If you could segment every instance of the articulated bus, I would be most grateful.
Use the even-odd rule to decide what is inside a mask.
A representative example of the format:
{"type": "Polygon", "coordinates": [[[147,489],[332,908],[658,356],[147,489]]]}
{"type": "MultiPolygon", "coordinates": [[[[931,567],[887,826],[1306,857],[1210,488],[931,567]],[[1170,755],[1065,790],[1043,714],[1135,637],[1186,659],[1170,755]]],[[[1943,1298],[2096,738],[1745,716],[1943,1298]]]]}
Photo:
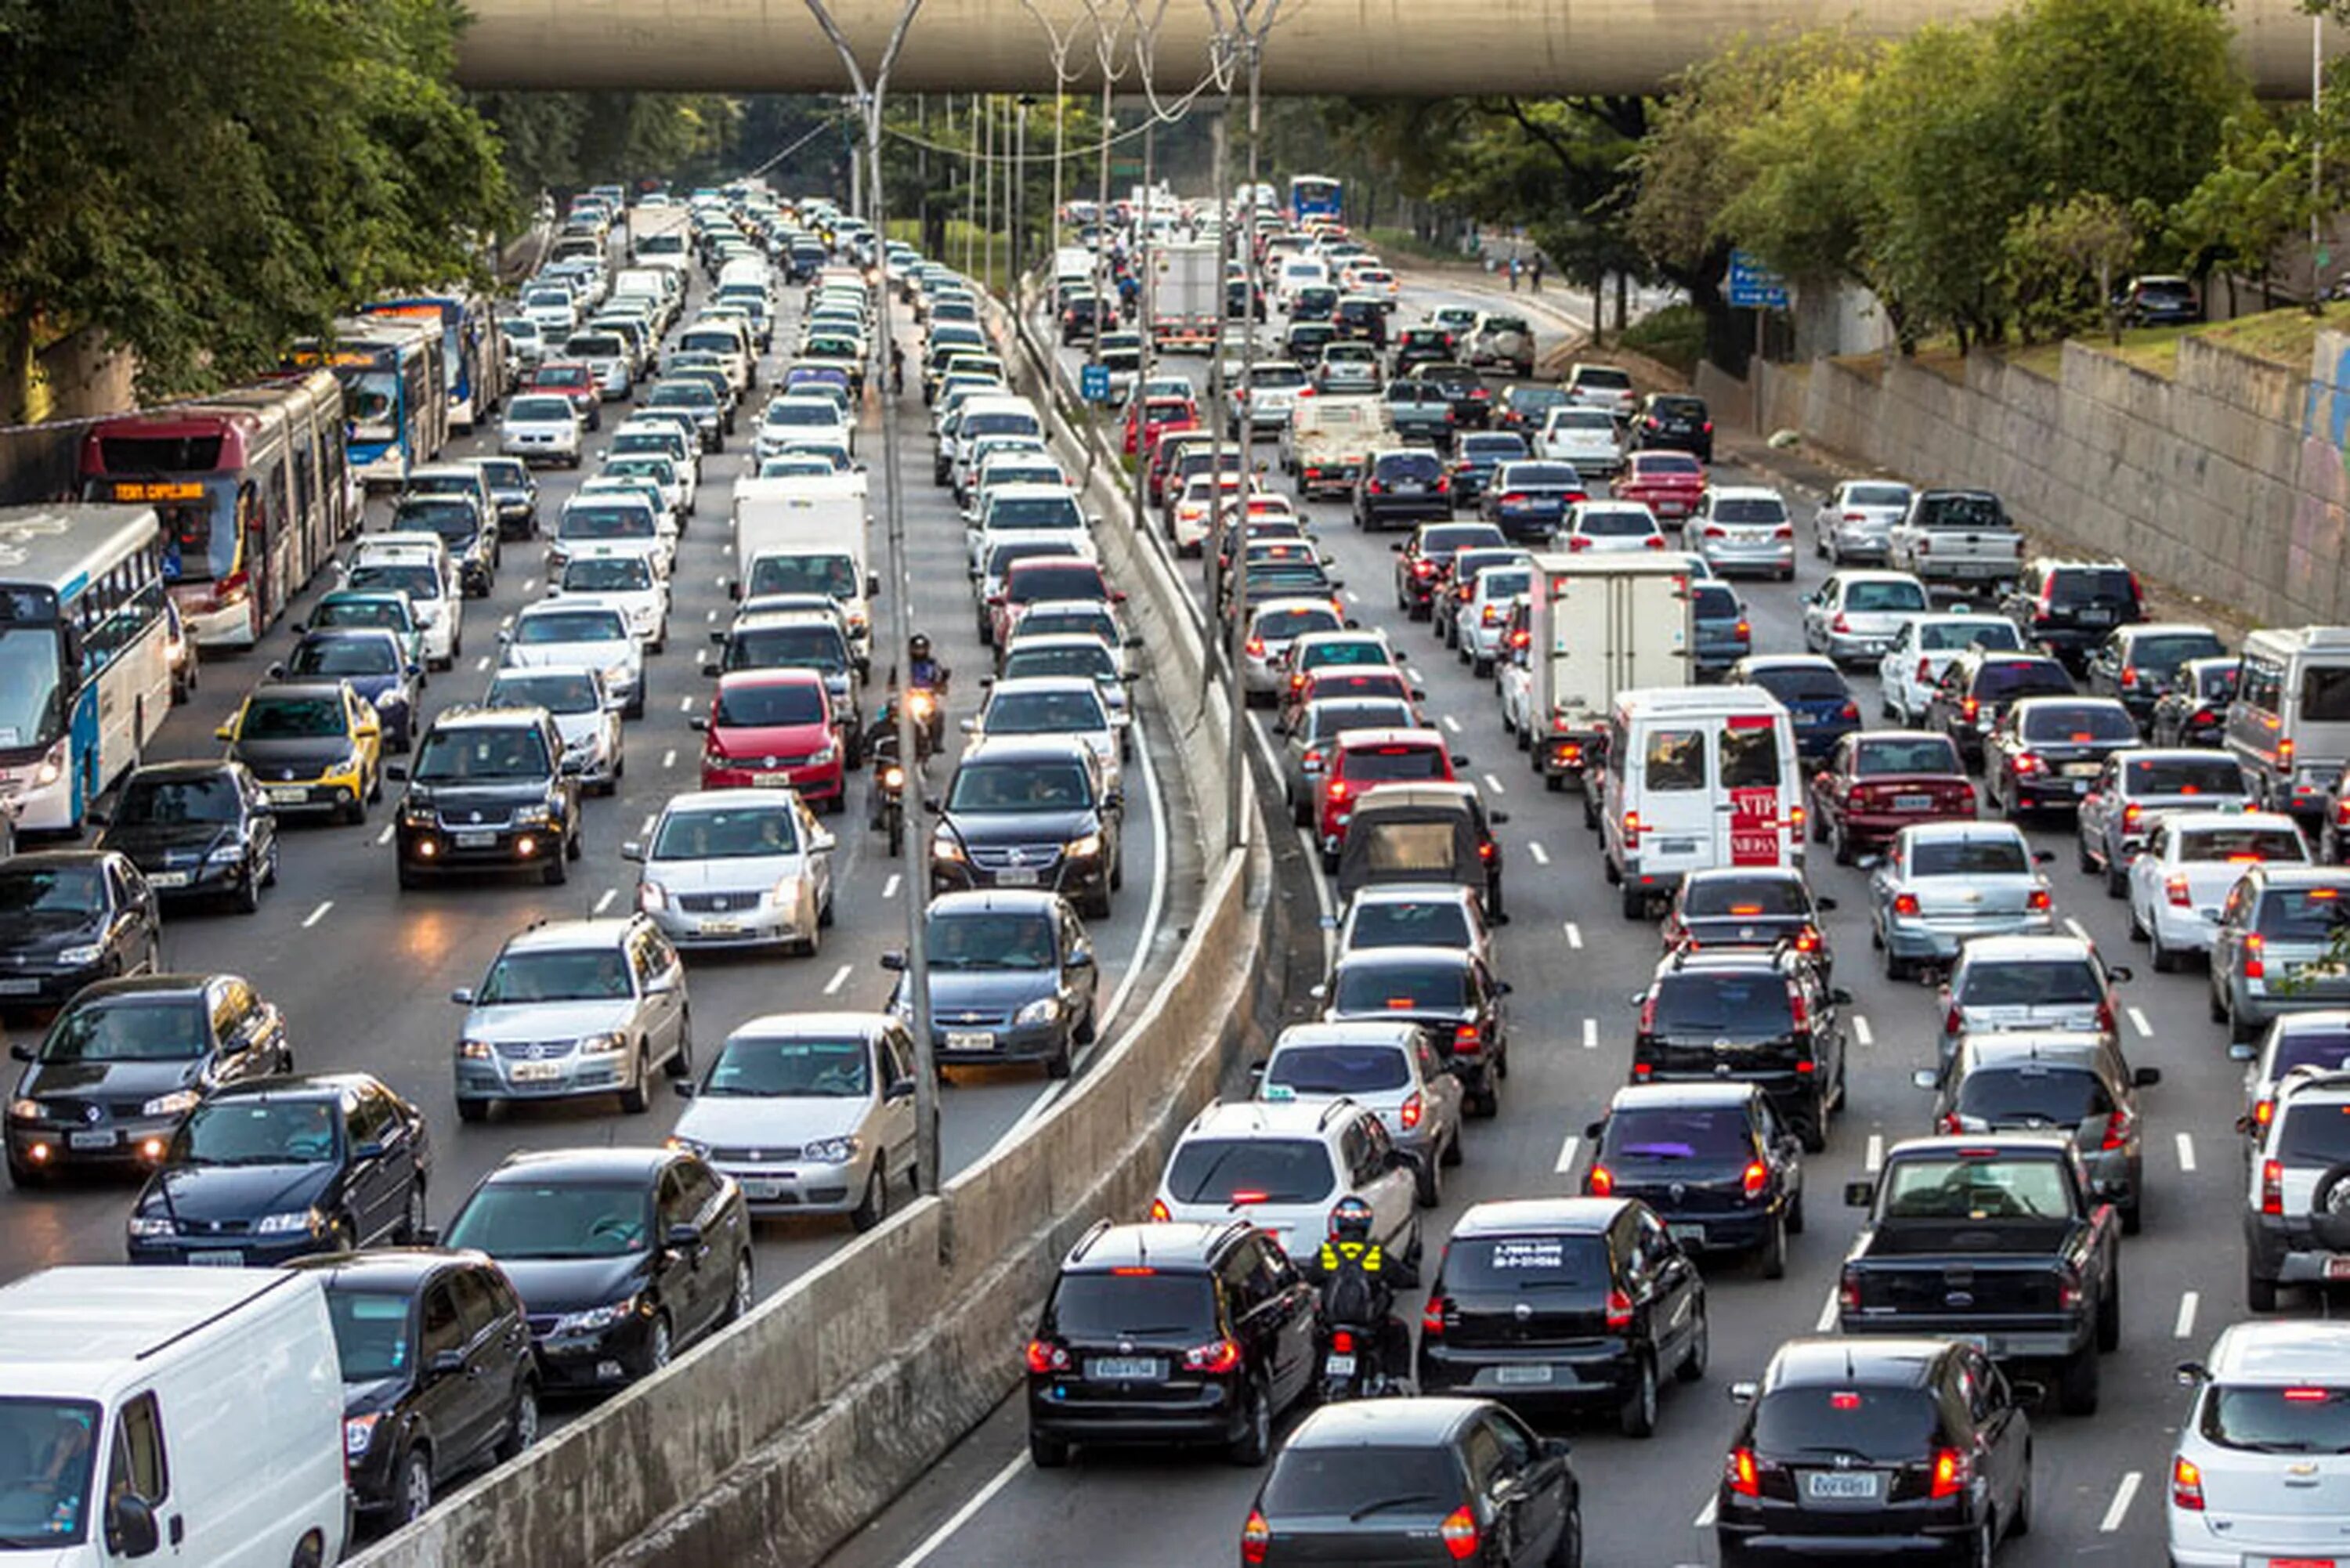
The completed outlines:
{"type": "Polygon", "coordinates": [[[1289,180],[1289,206],[1292,222],[1299,225],[1316,220],[1343,221],[1343,183],[1337,178],[1301,173],[1289,180]]]}
{"type": "Polygon", "coordinates": [[[436,461],[447,439],[450,409],[442,364],[443,335],[438,323],[395,317],[338,319],[331,344],[303,341],[286,357],[289,367],[330,369],[342,386],[349,461],[363,485],[399,488],[413,467],[436,461]]]}
{"type": "Polygon", "coordinates": [[[468,431],[497,407],[504,393],[504,356],[492,301],[466,289],[442,294],[379,302],[361,306],[361,317],[416,319],[437,324],[442,331],[444,382],[449,403],[448,417],[452,429],[468,431]]]}
{"type": "Polygon", "coordinates": [[[0,509],[0,794],[16,802],[23,829],[79,831],[90,801],[133,766],[171,709],[162,531],[155,510],[146,506],[68,503],[44,506],[0,509]]]}
{"type": "Polygon", "coordinates": [[[361,519],[360,499],[347,463],[343,394],[334,375],[312,369],[184,404],[100,420],[84,438],[79,464],[85,500],[151,505],[161,520],[163,576],[185,624],[201,647],[251,648],[361,519]]]}

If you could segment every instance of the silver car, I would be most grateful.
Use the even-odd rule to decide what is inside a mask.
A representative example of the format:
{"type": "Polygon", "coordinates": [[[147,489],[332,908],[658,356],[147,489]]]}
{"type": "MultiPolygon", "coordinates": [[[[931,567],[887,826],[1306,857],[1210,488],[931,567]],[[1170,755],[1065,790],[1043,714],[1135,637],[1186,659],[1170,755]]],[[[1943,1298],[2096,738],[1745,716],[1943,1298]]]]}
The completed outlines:
{"type": "Polygon", "coordinates": [[[1912,495],[1910,485],[1882,480],[1850,480],[1842,482],[1824,496],[1814,514],[1814,554],[1839,566],[1850,561],[1885,562],[1888,557],[1890,528],[1907,513],[1912,495]]]}
{"type": "Polygon", "coordinates": [[[1684,526],[1683,537],[1717,574],[1762,573],[1785,581],[1794,574],[1794,539],[1793,524],[1784,501],[1776,490],[1752,486],[1717,486],[1707,489],[1684,526]]]}
{"type": "Polygon", "coordinates": [[[657,818],[648,840],[623,844],[622,857],[643,866],[637,890],[637,906],[676,944],[692,949],[784,946],[811,957],[819,950],[821,929],[833,922],[832,857],[837,842],[795,791],[754,788],[683,793],[671,798],[657,818]]]}
{"type": "Polygon", "coordinates": [[[1882,659],[1909,618],[1928,611],[1931,607],[1924,586],[1910,574],[1871,570],[1838,570],[1802,603],[1803,631],[1805,648],[1844,664],[1882,659]]]}
{"type": "Polygon", "coordinates": [[[1088,679],[1094,681],[1118,734],[1121,761],[1131,756],[1133,715],[1129,686],[1140,677],[1125,667],[1122,649],[1087,633],[1029,633],[1025,626],[1033,611],[1004,649],[1000,679],[1009,680],[1044,677],[1088,679]]]}
{"type": "Polygon", "coordinates": [[[2252,865],[2230,893],[2213,931],[2210,968],[2211,1021],[2228,1023],[2231,1043],[2248,1042],[2270,1021],[2286,1013],[2350,1004],[2350,979],[2335,956],[2335,940],[2350,919],[2350,871],[2338,867],[2292,867],[2252,865]]]}
{"type": "Polygon", "coordinates": [[[499,636],[502,669],[586,666],[599,671],[608,696],[629,718],[642,718],[645,709],[643,648],[620,610],[604,606],[577,604],[560,598],[525,606],[499,636]]]}
{"type": "Polygon", "coordinates": [[[975,744],[987,738],[1003,736],[1064,736],[1083,742],[1093,753],[1110,789],[1119,788],[1121,771],[1119,733],[1092,678],[1037,677],[982,681],[990,688],[980,714],[962,722],[961,729],[975,744]]]}
{"type": "Polygon", "coordinates": [[[2040,867],[2054,857],[2046,852],[2035,852],[2014,824],[1985,822],[1918,823],[1899,830],[1887,852],[1871,869],[1869,895],[1872,943],[1880,950],[1887,979],[1908,978],[1922,967],[1949,965],[1970,938],[2045,934],[2054,929],[2052,893],[2040,867]]]}
{"type": "Polygon", "coordinates": [[[2144,1195],[2143,1122],[2136,1090],[2160,1083],[2159,1068],[2130,1068],[2113,1038],[2095,1032],[2011,1031],[1968,1034],[1960,1041],[1944,1073],[1923,1067],[1912,1075],[1917,1085],[1937,1093],[1931,1125],[1939,1134],[2067,1130],[2099,1198],[2116,1204],[2126,1234],[2139,1231],[2144,1195]]]}
{"type": "Polygon", "coordinates": [[[2263,1137],[2274,1113],[2281,1081],[2298,1071],[2330,1073],[2350,1071],[2350,1010],[2337,1007],[2282,1015],[2272,1022],[2259,1044],[2241,1043],[2230,1046],[2230,1059],[2249,1064],[2244,1075],[2242,1110],[2235,1126],[2244,1135],[2246,1153],[2263,1137]]]}
{"type": "Polygon", "coordinates": [[[2110,754],[2078,805],[2076,830],[2080,869],[2089,873],[2102,872],[2109,897],[2127,897],[2130,861],[2144,848],[2155,820],[2165,811],[2251,810],[2254,804],[2251,783],[2231,753],[2219,750],[2134,748],[2110,754]]]}
{"type": "Polygon", "coordinates": [[[1243,669],[1245,694],[1251,701],[1270,703],[1277,701],[1289,683],[1285,659],[1296,639],[1311,634],[1348,629],[1344,618],[1326,597],[1269,599],[1253,612],[1244,644],[1243,669]]]}
{"type": "Polygon", "coordinates": [[[500,1102],[567,1098],[617,1094],[622,1110],[636,1115],[648,1109],[652,1071],[663,1067],[672,1078],[687,1077],[692,1065],[685,974],[677,950],[651,921],[640,916],[536,922],[507,940],[479,988],[460,988],[451,999],[468,1009],[455,1050],[455,1096],[461,1121],[479,1122],[500,1102]]]}
{"type": "Polygon", "coordinates": [[[540,707],[551,713],[564,743],[561,769],[598,794],[615,794],[625,766],[623,727],[618,706],[608,695],[598,670],[583,665],[553,665],[500,671],[494,677],[484,702],[491,707],[540,707]]]}
{"type": "Polygon", "coordinates": [[[1381,384],[1380,363],[1378,350],[1367,343],[1339,342],[1326,346],[1313,375],[1317,390],[1327,395],[1376,394],[1381,384]]]}
{"type": "Polygon", "coordinates": [[[910,1196],[915,1187],[914,1045],[903,1023],[885,1013],[844,1012],[773,1013],[753,1019],[727,1036],[702,1080],[678,1084],[679,1095],[690,1100],[671,1137],[734,1179],[754,1216],[847,1213],[858,1231],[872,1229],[887,1214],[891,1184],[903,1180],[910,1196]]]}
{"type": "Polygon", "coordinates": [[[1349,1099],[1377,1113],[1395,1145],[1412,1154],[1419,1206],[1431,1208],[1441,1200],[1441,1168],[1459,1164],[1461,1158],[1462,1092],[1459,1079],[1442,1064],[1424,1025],[1409,1022],[1366,1021],[1292,1024],[1280,1033],[1267,1060],[1253,1070],[1256,1098],[1269,1103],[1325,1105],[1349,1099]]]}
{"type": "Polygon", "coordinates": [[[2350,1361],[2350,1324],[2298,1320],[2237,1323],[2222,1330],[2204,1362],[2183,1365],[2179,1379],[2193,1389],[2191,1405],[2172,1428],[2178,1434],[2166,1512],[2168,1562],[2176,1568],[2239,1568],[2247,1563],[2334,1561],[2350,1483],[2350,1451],[2342,1439],[2343,1411],[2350,1399],[2341,1371],[2350,1361]]]}
{"type": "Polygon", "coordinates": [[[580,418],[569,398],[548,394],[517,395],[509,400],[500,424],[499,453],[534,462],[559,463],[571,469],[578,466],[581,449],[580,418]]]}
{"type": "Polygon", "coordinates": [[[2106,966],[2093,943],[2069,935],[2048,935],[1976,938],[1966,943],[1939,993],[1940,1035],[1938,1060],[1947,1069],[1960,1038],[1983,1033],[2017,1031],[2091,1033],[2117,1041],[2118,1022],[2112,987],[2133,978],[2127,966],[2106,966]]]}
{"type": "Polygon", "coordinates": [[[1496,962],[1492,934],[1478,892],[1467,887],[1437,883],[1374,883],[1359,888],[1349,902],[1343,920],[1336,922],[1337,939],[1334,960],[1341,960],[1357,950],[1379,947],[1409,946],[1460,948],[1491,966],[1496,962]]]}

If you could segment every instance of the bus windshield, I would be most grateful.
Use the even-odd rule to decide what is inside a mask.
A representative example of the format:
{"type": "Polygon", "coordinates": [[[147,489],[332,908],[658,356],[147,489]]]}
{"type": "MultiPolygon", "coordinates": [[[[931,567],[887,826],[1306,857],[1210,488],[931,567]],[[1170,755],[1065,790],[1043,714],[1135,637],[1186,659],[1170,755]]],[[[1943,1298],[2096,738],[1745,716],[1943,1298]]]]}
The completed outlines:
{"type": "Polygon", "coordinates": [[[0,628],[0,748],[47,744],[61,732],[64,708],[59,636],[55,628],[22,627],[0,628]]]}
{"type": "Polygon", "coordinates": [[[343,367],[335,371],[343,387],[345,406],[352,420],[351,440],[395,440],[398,434],[399,377],[394,369],[343,367]]]}

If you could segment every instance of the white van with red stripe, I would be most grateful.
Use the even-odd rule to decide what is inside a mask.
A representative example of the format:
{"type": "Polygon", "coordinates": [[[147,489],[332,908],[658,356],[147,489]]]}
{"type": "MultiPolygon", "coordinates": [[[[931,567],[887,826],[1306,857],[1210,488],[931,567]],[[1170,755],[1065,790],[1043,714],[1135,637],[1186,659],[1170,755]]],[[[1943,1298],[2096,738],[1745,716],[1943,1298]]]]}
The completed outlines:
{"type": "Polygon", "coordinates": [[[1601,812],[1605,874],[1621,888],[1626,919],[1643,919],[1692,871],[1732,865],[1801,868],[1804,846],[1804,784],[1789,713],[1771,693],[1754,685],[1626,691],[1611,706],[1601,812]]]}

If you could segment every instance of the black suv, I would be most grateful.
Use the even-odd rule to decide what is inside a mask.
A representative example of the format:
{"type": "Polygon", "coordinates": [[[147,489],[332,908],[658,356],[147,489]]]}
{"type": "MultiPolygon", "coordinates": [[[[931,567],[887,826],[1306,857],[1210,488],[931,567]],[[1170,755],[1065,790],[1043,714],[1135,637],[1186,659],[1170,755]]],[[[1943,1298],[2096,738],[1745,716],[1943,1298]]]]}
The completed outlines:
{"type": "Polygon", "coordinates": [[[276,881],[279,857],[275,813],[248,768],[240,762],[223,760],[148,763],[132,771],[109,810],[88,814],[102,827],[96,846],[128,856],[161,897],[189,899],[224,896],[244,914],[258,911],[261,888],[276,881]]]}
{"type": "Polygon", "coordinates": [[[433,873],[470,869],[537,869],[549,886],[567,881],[568,862],[581,855],[581,796],[578,777],[562,772],[563,742],[549,713],[538,708],[456,708],[440,713],[420,741],[412,762],[386,769],[389,777],[409,781],[396,817],[396,857],[400,888],[415,888],[433,873]]]}
{"type": "Polygon", "coordinates": [[[1353,512],[1355,525],[1366,531],[1419,519],[1448,518],[1453,514],[1453,485],[1445,462],[1432,452],[1417,447],[1373,452],[1355,491],[1353,512]]]}
{"type": "Polygon", "coordinates": [[[1330,318],[1340,338],[1365,341],[1383,352],[1387,345],[1387,308],[1383,301],[1369,296],[1347,295],[1340,297],[1330,318]]]}
{"type": "Polygon", "coordinates": [[[2189,624],[2141,622],[2115,628],[2085,659],[2085,685],[2089,693],[2120,700],[2141,726],[2149,724],[2159,700],[2189,676],[2189,666],[2195,661],[2230,657],[2218,634],[2208,627],[2189,624]]]}
{"type": "Polygon", "coordinates": [[[1968,769],[1979,771],[1984,763],[1987,740],[2010,705],[2023,697],[2071,695],[2076,688],[2060,662],[2046,656],[1970,647],[1949,663],[1929,698],[1919,727],[1949,735],[1968,769]]]}
{"type": "Polygon", "coordinates": [[[2002,1540],[2028,1531],[2032,1513],[2032,1428],[2000,1368],[1978,1347],[1947,1339],[1802,1338],[1781,1345],[1757,1384],[1733,1384],[1731,1397],[1747,1408],[1724,1464],[1714,1511],[1719,1556],[1722,1568],[1745,1568],[1762,1560],[1800,1562],[1845,1557],[1875,1540],[1890,1553],[1934,1550],[1950,1561],[1987,1565],[2002,1540]]]}
{"type": "Polygon", "coordinates": [[[1635,1084],[1727,1080],[1756,1084],[1763,1089],[1776,1113],[1794,1128],[1809,1153],[1825,1149],[1827,1117],[1844,1105],[1846,1039],[1840,1008],[1852,1001],[1848,993],[1827,986],[1811,959],[1789,943],[1773,950],[1681,951],[1666,957],[1647,989],[1633,995],[1640,1012],[1630,1075],[1635,1084]]]}
{"type": "Polygon", "coordinates": [[[398,500],[389,526],[391,532],[434,535],[443,541],[452,562],[457,566],[463,591],[467,597],[486,597],[493,592],[495,570],[502,561],[501,536],[494,518],[484,516],[475,498],[453,493],[407,494],[398,500]]]}
{"type": "Polygon", "coordinates": [[[1095,1223],[1066,1256],[1025,1354],[1031,1459],[1041,1469],[1063,1467],[1076,1444],[1219,1444],[1238,1463],[1261,1466],[1271,1453],[1273,1428],[1283,1412],[1310,1393],[1315,1364],[1315,1295],[1281,1250],[1253,1224],[1238,1220],[1220,1222],[1095,1223]]]}
{"type": "Polygon", "coordinates": [[[1503,463],[1531,457],[1525,436],[1513,431],[1471,433],[1461,437],[1452,467],[1454,499],[1459,505],[1474,504],[1483,493],[1497,469],[1503,463]]]}
{"type": "Polygon", "coordinates": [[[1703,1376],[1710,1353],[1705,1287],[1696,1268],[1646,1203],[1620,1197],[1489,1200],[1464,1212],[1447,1242],[1423,1314],[1416,1380],[1424,1395],[1475,1388],[1516,1407],[1614,1409],[1626,1436],[1648,1438],[1654,1431],[1663,1374],[1691,1383],[1703,1376]]]}
{"type": "Polygon", "coordinates": [[[2001,610],[2016,623],[2027,644],[2043,646],[2075,674],[2082,670],[2090,653],[2115,628],[2145,620],[2143,598],[2136,575],[2121,562],[2060,561],[2043,557],[2025,566],[2013,589],[2002,598],[2001,610]]]}
{"type": "Polygon", "coordinates": [[[1338,337],[1334,323],[1325,320],[1293,318],[1283,337],[1283,356],[1309,369],[1320,363],[1323,349],[1338,337]]]}
{"type": "Polygon", "coordinates": [[[1082,739],[1037,735],[985,739],[965,750],[946,794],[931,850],[931,894],[963,888],[1040,888],[1058,892],[1092,918],[1108,917],[1114,891],[1122,886],[1122,793],[1107,786],[1100,764],[1082,739]]]}
{"type": "Polygon", "coordinates": [[[1431,325],[1408,327],[1399,334],[1393,355],[1393,374],[1399,379],[1406,377],[1416,367],[1424,364],[1441,364],[1451,362],[1457,348],[1454,335],[1447,328],[1431,325]]]}
{"type": "Polygon", "coordinates": [[[1811,957],[1824,981],[1833,977],[1834,959],[1822,916],[1838,907],[1833,897],[1815,897],[1800,870],[1764,867],[1730,867],[1689,872],[1677,888],[1662,927],[1664,946],[1671,950],[1773,949],[1784,941],[1811,957]]]}
{"type": "Polygon", "coordinates": [[[1712,461],[1713,426],[1708,406],[1701,398],[1679,393],[1649,393],[1633,419],[1630,431],[1634,451],[1684,451],[1709,463],[1712,461]]]}
{"type": "Polygon", "coordinates": [[[1760,1088],[1749,1082],[1632,1085],[1617,1090],[1606,1116],[1585,1128],[1593,1154],[1581,1189],[1590,1196],[1638,1199],[1655,1210],[1676,1242],[1688,1251],[1754,1251],[1764,1279],[1783,1277],[1788,1237],[1804,1228],[1800,1141],[1786,1130],[1760,1088]]]}

